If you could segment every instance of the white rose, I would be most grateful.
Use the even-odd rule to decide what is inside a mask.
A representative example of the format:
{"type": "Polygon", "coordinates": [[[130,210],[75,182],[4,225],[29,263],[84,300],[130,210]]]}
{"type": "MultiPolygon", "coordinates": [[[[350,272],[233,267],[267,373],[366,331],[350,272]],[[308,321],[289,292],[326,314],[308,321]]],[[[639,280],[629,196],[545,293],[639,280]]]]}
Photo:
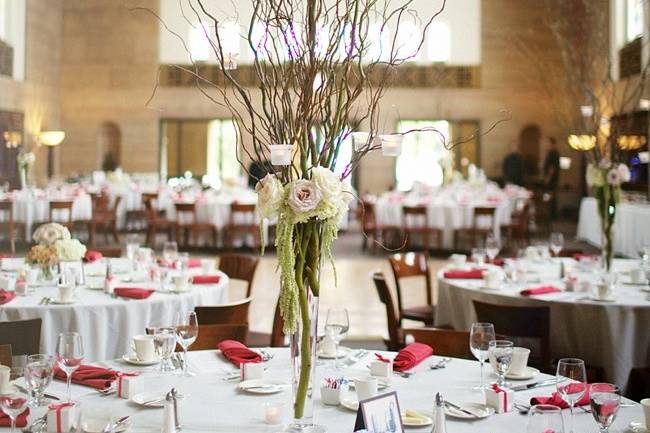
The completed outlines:
{"type": "Polygon", "coordinates": [[[610,185],[615,186],[619,186],[621,183],[621,178],[619,172],[617,168],[612,168],[614,169],[609,170],[607,174],[607,183],[610,185]]]}
{"type": "Polygon", "coordinates": [[[297,214],[300,214],[310,212],[316,209],[322,200],[322,194],[313,181],[302,179],[292,182],[289,187],[288,202],[289,207],[297,214]]]}
{"type": "Polygon", "coordinates": [[[621,182],[623,183],[625,182],[629,182],[631,178],[631,174],[629,169],[627,165],[625,164],[619,164],[617,168],[621,182]]]}
{"type": "Polygon", "coordinates": [[[605,179],[602,170],[592,164],[589,164],[586,171],[586,181],[589,187],[602,187],[605,183],[605,179]]]}
{"type": "Polygon", "coordinates": [[[263,217],[271,219],[276,217],[279,211],[283,198],[283,186],[280,180],[273,174],[268,174],[256,184],[255,190],[258,195],[258,209],[263,217]]]}
{"type": "Polygon", "coordinates": [[[312,179],[320,191],[324,199],[332,202],[337,201],[342,190],[341,182],[338,176],[330,170],[321,166],[319,166],[312,169],[312,179]]]}
{"type": "Polygon", "coordinates": [[[33,236],[34,240],[40,244],[45,245],[50,245],[54,244],[58,240],[67,240],[72,239],[69,230],[65,227],[59,224],[55,223],[47,223],[49,224],[44,224],[38,227],[33,236]]]}
{"type": "Polygon", "coordinates": [[[86,248],[81,242],[76,239],[68,239],[64,240],[57,240],[54,244],[59,260],[64,261],[74,261],[81,260],[84,256],[86,252],[86,248]]]}

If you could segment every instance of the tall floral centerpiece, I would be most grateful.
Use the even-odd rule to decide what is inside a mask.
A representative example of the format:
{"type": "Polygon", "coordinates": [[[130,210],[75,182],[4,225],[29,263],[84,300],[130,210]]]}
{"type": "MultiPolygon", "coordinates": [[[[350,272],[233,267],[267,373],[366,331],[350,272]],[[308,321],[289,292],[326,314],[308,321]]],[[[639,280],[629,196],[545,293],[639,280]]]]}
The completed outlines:
{"type": "Polygon", "coordinates": [[[17,161],[19,172],[20,178],[21,190],[29,186],[31,172],[35,161],[35,154],[31,151],[24,149],[23,148],[17,157],[17,161]]]}
{"type": "Polygon", "coordinates": [[[47,223],[38,227],[33,236],[33,240],[38,243],[31,248],[26,257],[26,262],[31,265],[39,267],[44,280],[50,281],[55,273],[57,265],[63,261],[77,261],[82,259],[86,252],[86,247],[78,240],[72,238],[68,229],[60,224],[56,223],[47,223]]]}

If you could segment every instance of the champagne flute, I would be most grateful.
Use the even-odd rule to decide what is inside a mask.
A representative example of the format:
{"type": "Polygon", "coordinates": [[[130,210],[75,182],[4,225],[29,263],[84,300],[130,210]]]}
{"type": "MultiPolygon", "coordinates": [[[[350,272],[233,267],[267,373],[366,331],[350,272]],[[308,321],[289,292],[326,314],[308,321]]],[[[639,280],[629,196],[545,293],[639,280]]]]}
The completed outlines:
{"type": "Polygon", "coordinates": [[[501,247],[499,239],[492,233],[487,235],[485,243],[486,248],[485,250],[490,262],[494,262],[495,259],[498,255],[501,247]]]}
{"type": "Polygon", "coordinates": [[[184,354],[183,361],[183,374],[188,377],[195,375],[188,370],[188,349],[195,341],[198,336],[199,331],[199,327],[196,313],[193,311],[186,315],[179,312],[177,313],[176,322],[176,330],[177,342],[182,347],[184,354]]]}
{"type": "Polygon", "coordinates": [[[46,406],[49,401],[43,397],[46,389],[52,381],[54,369],[55,359],[53,356],[44,354],[35,354],[27,356],[27,363],[24,372],[25,380],[28,388],[32,391],[34,396],[32,401],[35,406],[46,406]]]}
{"type": "Polygon", "coordinates": [[[11,433],[15,433],[16,423],[18,416],[24,412],[28,406],[29,397],[26,393],[18,391],[13,391],[8,394],[0,395],[0,409],[10,418],[11,426],[11,433]]]}
{"type": "Polygon", "coordinates": [[[570,424],[569,433],[573,433],[574,417],[573,410],[575,405],[584,395],[587,389],[586,371],[584,361],[576,358],[561,358],[558,362],[556,377],[556,386],[559,393],[562,398],[570,407],[570,424]]]}
{"type": "Polygon", "coordinates": [[[327,336],[335,342],[335,359],[334,363],[336,368],[339,368],[338,357],[338,349],[340,343],[347,333],[349,329],[349,315],[347,309],[333,308],[328,309],[325,327],[325,332],[327,336]]]}
{"type": "Polygon", "coordinates": [[[58,366],[65,372],[67,380],[67,401],[72,402],[70,389],[72,376],[73,372],[80,367],[83,359],[84,353],[81,335],[76,332],[65,332],[59,334],[57,343],[56,356],[58,366]]]}
{"type": "Polygon", "coordinates": [[[482,267],[485,263],[486,254],[486,250],[482,248],[472,248],[471,251],[471,256],[472,260],[478,267],[482,267]]]}
{"type": "Polygon", "coordinates": [[[489,343],[488,353],[490,361],[493,361],[497,371],[498,379],[497,384],[502,387],[506,385],[505,376],[510,369],[512,359],[514,344],[512,341],[504,340],[494,340],[489,343]]]}
{"type": "Polygon", "coordinates": [[[530,408],[528,419],[527,433],[564,433],[564,428],[563,419],[561,413],[561,409],[557,406],[545,404],[535,405],[530,408]]]}
{"type": "Polygon", "coordinates": [[[495,332],[493,324],[489,323],[479,322],[472,324],[471,328],[469,345],[472,353],[480,363],[480,385],[473,387],[474,390],[484,390],[485,388],[483,373],[483,367],[484,363],[488,358],[489,342],[495,340],[495,332]]]}
{"type": "Polygon", "coordinates": [[[178,244],[174,241],[168,241],[164,243],[163,250],[163,257],[165,261],[168,265],[173,265],[177,258],[178,254],[178,244]]]}
{"type": "Polygon", "coordinates": [[[564,246],[564,237],[562,233],[558,232],[552,232],[549,239],[550,247],[555,257],[558,257],[564,246]]]}
{"type": "Polygon", "coordinates": [[[161,360],[159,368],[159,371],[164,372],[174,371],[174,368],[170,361],[170,359],[174,351],[177,339],[176,334],[176,329],[172,327],[162,327],[154,329],[154,346],[156,353],[161,360]]]}
{"type": "Polygon", "coordinates": [[[592,410],[592,414],[596,422],[599,426],[600,433],[608,433],[610,427],[614,421],[620,406],[621,395],[619,387],[615,385],[606,383],[596,383],[590,385],[590,405],[592,410]]]}

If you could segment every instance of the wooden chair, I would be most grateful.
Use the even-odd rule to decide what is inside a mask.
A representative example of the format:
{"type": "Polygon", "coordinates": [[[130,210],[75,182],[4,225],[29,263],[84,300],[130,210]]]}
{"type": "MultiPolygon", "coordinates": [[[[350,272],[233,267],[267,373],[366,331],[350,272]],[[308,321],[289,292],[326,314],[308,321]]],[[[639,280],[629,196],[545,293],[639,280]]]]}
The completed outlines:
{"type": "Polygon", "coordinates": [[[252,298],[249,297],[242,300],[232,303],[215,306],[200,306],[194,307],[199,325],[220,325],[227,324],[232,325],[236,324],[243,325],[248,325],[248,312],[252,298]]]}
{"type": "Polygon", "coordinates": [[[389,338],[390,339],[384,341],[389,351],[397,351],[404,347],[403,335],[398,315],[392,295],[386,281],[384,274],[380,272],[375,272],[372,277],[381,302],[385,305],[389,338]]]}
{"type": "Polygon", "coordinates": [[[248,331],[247,344],[252,347],[286,347],[285,336],[283,330],[284,322],[281,315],[279,301],[276,305],[271,334],[266,333],[254,332],[248,331]]]}
{"type": "Polygon", "coordinates": [[[506,246],[512,249],[518,248],[524,246],[530,245],[530,232],[529,228],[530,224],[530,201],[527,199],[518,199],[515,203],[514,209],[511,215],[511,219],[510,224],[505,225],[501,225],[501,231],[502,235],[506,240],[506,246]]]}
{"type": "MultiPolygon", "coordinates": [[[[142,205],[140,209],[126,210],[126,221],[125,226],[128,231],[140,231],[144,228],[146,229],[148,214],[145,204],[149,201],[153,201],[155,206],[155,202],[158,198],[158,193],[141,193],[141,201],[142,205]]],[[[161,213],[164,211],[158,211],[159,216],[164,217],[161,213]]]]}
{"type": "Polygon", "coordinates": [[[250,255],[225,254],[219,257],[219,269],[227,275],[231,279],[245,281],[247,285],[246,293],[245,297],[250,297],[252,293],[252,284],[259,259],[250,255]]]}
{"type": "Polygon", "coordinates": [[[428,223],[427,210],[426,206],[403,206],[402,210],[403,216],[403,232],[406,239],[406,247],[411,249],[412,245],[411,241],[414,236],[421,237],[423,242],[423,249],[428,250],[433,246],[440,248],[442,247],[442,230],[434,227],[430,227],[428,223]],[[432,245],[429,241],[435,239],[435,243],[432,245]]]}
{"type": "Polygon", "coordinates": [[[435,356],[444,356],[471,360],[475,359],[469,347],[469,332],[432,328],[414,328],[412,329],[403,329],[404,336],[412,335],[415,341],[423,343],[433,347],[435,356]]]}
{"type": "Polygon", "coordinates": [[[229,250],[233,250],[233,240],[236,235],[244,235],[244,240],[246,235],[250,235],[253,239],[252,249],[258,248],[261,242],[260,235],[260,229],[255,212],[256,208],[256,204],[244,204],[233,202],[230,206],[230,214],[229,221],[224,230],[224,246],[229,250]]]}
{"type": "Polygon", "coordinates": [[[473,211],[472,226],[468,228],[462,228],[454,230],[454,245],[456,249],[462,240],[469,238],[470,247],[478,245],[483,241],[488,234],[493,232],[496,220],[495,216],[496,208],[492,207],[475,207],[473,211]],[[490,225],[486,227],[484,224],[481,224],[481,220],[485,220],[486,218],[490,218],[490,225]]]}
{"type": "Polygon", "coordinates": [[[538,349],[536,355],[532,348],[529,364],[536,367],[545,372],[549,372],[551,368],[550,335],[550,308],[544,307],[506,306],[486,303],[475,300],[473,302],[478,321],[492,323],[495,328],[496,333],[509,339],[523,339],[535,341],[538,349]]]}
{"type": "Polygon", "coordinates": [[[205,222],[199,222],[196,209],[196,203],[191,203],[179,202],[174,204],[176,213],[176,219],[175,221],[177,241],[181,241],[187,246],[190,239],[196,245],[201,234],[206,233],[209,235],[212,244],[216,247],[217,241],[217,229],[213,224],[205,222]]]}
{"type": "Polygon", "coordinates": [[[103,228],[107,237],[110,230],[115,242],[119,244],[119,239],[117,231],[117,210],[122,198],[121,196],[117,196],[111,208],[108,195],[98,195],[93,197],[92,210],[92,217],[89,223],[89,243],[91,247],[95,245],[95,238],[98,226],[99,227],[103,228]]]}
{"type": "Polygon", "coordinates": [[[66,227],[72,232],[74,228],[74,223],[72,218],[72,214],[73,200],[52,200],[49,204],[49,222],[56,222],[66,227]],[[55,216],[59,215],[64,212],[67,214],[67,219],[55,219],[55,216]]]}
{"type": "Polygon", "coordinates": [[[10,367],[12,366],[12,348],[11,344],[3,344],[5,345],[0,345],[0,365],[2,365],[10,367]]]}
{"type": "Polygon", "coordinates": [[[431,281],[428,264],[428,254],[410,252],[391,255],[389,260],[394,276],[396,286],[399,315],[399,322],[401,326],[403,320],[406,319],[423,322],[427,326],[433,326],[435,308],[433,304],[431,281]],[[427,304],[418,306],[408,307],[404,307],[403,298],[403,289],[400,280],[407,277],[424,277],[426,284],[426,296],[427,304]]]}
{"type": "Polygon", "coordinates": [[[215,350],[220,342],[224,340],[236,340],[246,344],[247,340],[248,325],[239,324],[235,325],[222,325],[199,325],[199,332],[196,340],[189,348],[190,351],[203,350],[215,350]]]}
{"type": "Polygon", "coordinates": [[[380,237],[380,230],[376,220],[375,203],[369,200],[362,200],[358,210],[358,216],[361,224],[363,241],[362,239],[362,251],[366,251],[368,241],[371,241],[371,248],[373,252],[376,251],[377,242],[380,237]]]}
{"type": "Polygon", "coordinates": [[[147,232],[146,241],[147,245],[154,247],[158,231],[166,231],[168,236],[168,240],[172,240],[175,232],[175,222],[163,217],[161,217],[158,211],[155,207],[152,199],[145,201],[147,232]]]}
{"type": "Polygon", "coordinates": [[[40,352],[40,344],[42,320],[39,318],[35,319],[23,320],[7,322],[0,322],[0,345],[11,345],[13,356],[20,355],[26,355],[35,354],[40,352]]]}
{"type": "Polygon", "coordinates": [[[13,201],[9,200],[2,200],[0,203],[0,230],[8,234],[8,239],[10,243],[11,253],[15,255],[15,243],[18,237],[17,234],[18,232],[23,239],[25,238],[25,223],[15,221],[13,211],[13,201]]]}
{"type": "Polygon", "coordinates": [[[118,258],[122,257],[122,249],[119,247],[100,247],[98,248],[93,248],[93,250],[98,252],[102,254],[103,257],[110,258],[118,258]]]}

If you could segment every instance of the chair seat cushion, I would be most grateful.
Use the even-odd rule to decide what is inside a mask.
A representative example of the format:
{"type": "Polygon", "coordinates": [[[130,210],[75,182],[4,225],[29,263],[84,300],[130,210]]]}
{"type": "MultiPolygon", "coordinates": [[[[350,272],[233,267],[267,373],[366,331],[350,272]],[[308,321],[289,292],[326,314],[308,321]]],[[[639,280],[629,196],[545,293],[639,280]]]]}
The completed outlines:
{"type": "Polygon", "coordinates": [[[431,305],[424,305],[420,306],[416,306],[403,309],[402,314],[403,318],[413,320],[422,321],[426,323],[432,323],[434,316],[434,307],[431,305]]]}

